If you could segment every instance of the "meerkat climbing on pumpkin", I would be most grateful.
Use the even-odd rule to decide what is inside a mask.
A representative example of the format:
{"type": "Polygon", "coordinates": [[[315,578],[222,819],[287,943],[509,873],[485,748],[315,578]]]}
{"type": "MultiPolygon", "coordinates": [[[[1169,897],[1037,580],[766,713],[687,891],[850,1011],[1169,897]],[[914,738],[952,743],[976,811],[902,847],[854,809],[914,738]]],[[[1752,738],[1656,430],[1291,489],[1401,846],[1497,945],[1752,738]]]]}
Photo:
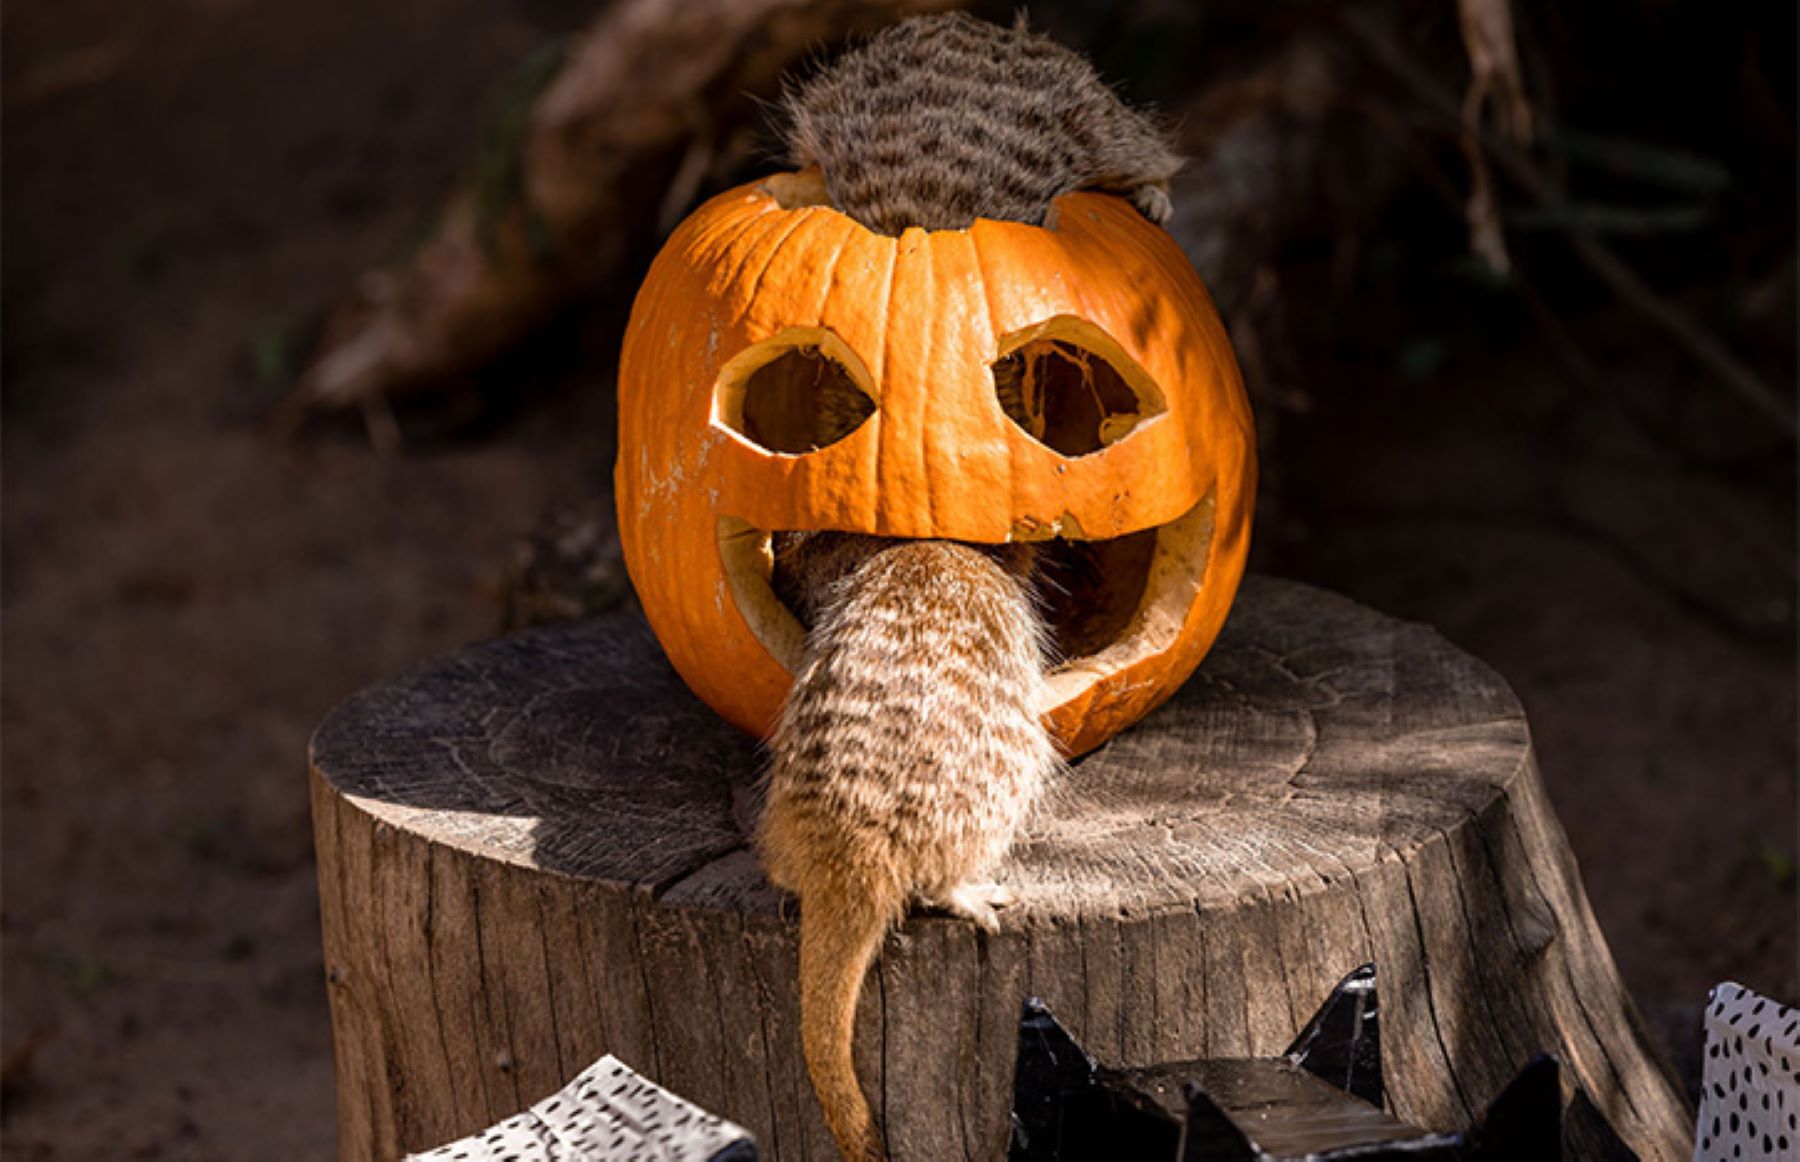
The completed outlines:
{"type": "MultiPolygon", "coordinates": [[[[757,844],[770,880],[800,898],[802,1041],[814,1086],[839,1150],[854,1162],[886,1158],[883,1139],[851,1064],[854,1017],[862,982],[887,930],[915,903],[946,909],[992,931],[1006,894],[988,882],[1058,761],[1040,709],[1045,702],[1046,630],[1033,595],[1035,552],[1029,545],[978,546],[942,540],[905,540],[825,531],[775,535],[773,589],[807,629],[805,654],[771,740],[772,759],[757,844]]],[[[966,229],[977,217],[1042,225],[1055,198],[1081,188],[1118,193],[1159,225],[1169,214],[1168,181],[1180,164],[1152,122],[1122,104],[1081,57],[1022,27],[1003,29],[957,14],[916,19],[887,30],[787,96],[792,161],[818,170],[831,205],[875,233],[966,229]]],[[[1000,405],[1027,430],[1043,433],[1030,364],[1018,361],[996,371],[1000,405]]],[[[828,405],[810,444],[825,445],[840,434],[828,405]]]]}

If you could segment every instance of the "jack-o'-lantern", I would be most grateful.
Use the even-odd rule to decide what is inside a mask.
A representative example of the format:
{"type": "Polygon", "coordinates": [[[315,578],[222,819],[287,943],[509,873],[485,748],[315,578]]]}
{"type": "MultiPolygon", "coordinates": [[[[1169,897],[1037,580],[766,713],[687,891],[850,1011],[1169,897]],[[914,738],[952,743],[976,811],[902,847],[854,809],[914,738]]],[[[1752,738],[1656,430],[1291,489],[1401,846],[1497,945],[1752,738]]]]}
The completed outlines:
{"type": "Polygon", "coordinates": [[[1092,748],[1149,712],[1189,677],[1221,628],[1245,564],[1255,475],[1251,417],[1228,339],[1200,280],[1175,242],[1120,197],[1083,191],[1058,198],[1044,226],[980,219],[967,229],[875,234],[825,204],[814,176],[782,175],[714,197],[680,225],[651,267],[632,310],[620,365],[617,505],[627,567],[652,628],[687,685],[732,723],[762,735],[772,727],[804,649],[804,630],[771,589],[771,533],[789,530],[834,530],[981,543],[1039,540],[1045,614],[1058,653],[1044,712],[1056,740],[1071,756],[1092,748]]]}

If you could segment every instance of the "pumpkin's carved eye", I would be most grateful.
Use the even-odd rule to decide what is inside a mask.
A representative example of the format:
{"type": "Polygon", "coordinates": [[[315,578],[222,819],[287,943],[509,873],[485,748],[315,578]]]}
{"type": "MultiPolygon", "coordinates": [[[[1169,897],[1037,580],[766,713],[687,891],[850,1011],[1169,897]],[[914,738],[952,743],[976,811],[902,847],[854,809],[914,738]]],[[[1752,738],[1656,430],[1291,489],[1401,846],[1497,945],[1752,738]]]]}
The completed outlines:
{"type": "Polygon", "coordinates": [[[1119,440],[1162,408],[1159,400],[1145,398],[1103,356],[1063,339],[1035,338],[991,365],[999,403],[1007,417],[1035,439],[1065,457],[1085,456],[1119,440]]]}
{"type": "Polygon", "coordinates": [[[859,387],[846,365],[819,346],[793,346],[739,378],[728,375],[721,381],[716,415],[720,421],[760,447],[781,454],[802,454],[833,444],[857,429],[875,410],[875,401],[859,387]]]}

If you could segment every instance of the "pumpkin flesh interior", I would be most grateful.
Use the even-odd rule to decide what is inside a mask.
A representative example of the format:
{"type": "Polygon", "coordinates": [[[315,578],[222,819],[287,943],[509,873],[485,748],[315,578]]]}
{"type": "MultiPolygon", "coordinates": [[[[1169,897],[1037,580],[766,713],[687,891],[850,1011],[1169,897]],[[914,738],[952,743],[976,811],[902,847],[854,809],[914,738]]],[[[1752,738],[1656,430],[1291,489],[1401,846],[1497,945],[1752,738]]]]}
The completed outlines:
{"type": "Polygon", "coordinates": [[[1132,366],[1130,374],[1122,373],[1116,364],[1124,362],[1117,352],[1110,358],[1098,349],[1111,343],[1089,325],[1063,316],[1011,337],[1001,358],[991,368],[997,399],[1006,417],[1040,443],[1068,458],[1083,457],[1119,441],[1143,422],[1166,411],[1166,405],[1146,375],[1132,366]]]}
{"type": "Polygon", "coordinates": [[[823,328],[794,327],[741,353],[722,370],[714,392],[712,422],[777,455],[794,455],[815,451],[846,437],[873,414],[877,403],[865,386],[870,377],[857,358],[841,340],[823,328]]]}
{"type": "MultiPolygon", "coordinates": [[[[1093,685],[1147,657],[1166,651],[1177,638],[1200,594],[1213,534],[1214,498],[1211,491],[1186,513],[1162,526],[1099,541],[1064,536],[1042,541],[1035,577],[1040,607],[1050,632],[1053,663],[1049,678],[1049,709],[1075,699],[1093,685]]],[[[770,655],[791,674],[800,669],[807,637],[799,619],[773,592],[772,531],[759,529],[738,518],[724,517],[717,524],[720,555],[732,596],[747,625],[770,655]]]]}

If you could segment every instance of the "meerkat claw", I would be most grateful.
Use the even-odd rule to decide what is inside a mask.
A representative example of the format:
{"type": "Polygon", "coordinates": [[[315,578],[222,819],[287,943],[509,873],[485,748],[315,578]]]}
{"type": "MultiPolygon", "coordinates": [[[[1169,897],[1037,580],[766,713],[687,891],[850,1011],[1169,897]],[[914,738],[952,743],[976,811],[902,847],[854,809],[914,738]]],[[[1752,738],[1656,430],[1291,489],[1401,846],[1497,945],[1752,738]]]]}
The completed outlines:
{"type": "Polygon", "coordinates": [[[981,882],[965,885],[966,889],[977,894],[989,906],[996,909],[1003,909],[1016,905],[1020,898],[1017,892],[1012,888],[1003,884],[988,882],[981,882]]]}
{"type": "Polygon", "coordinates": [[[949,913],[971,921],[987,932],[996,932],[999,927],[997,910],[1017,903],[1017,895],[1011,889],[993,883],[968,883],[960,885],[933,902],[936,906],[949,913]]]}

